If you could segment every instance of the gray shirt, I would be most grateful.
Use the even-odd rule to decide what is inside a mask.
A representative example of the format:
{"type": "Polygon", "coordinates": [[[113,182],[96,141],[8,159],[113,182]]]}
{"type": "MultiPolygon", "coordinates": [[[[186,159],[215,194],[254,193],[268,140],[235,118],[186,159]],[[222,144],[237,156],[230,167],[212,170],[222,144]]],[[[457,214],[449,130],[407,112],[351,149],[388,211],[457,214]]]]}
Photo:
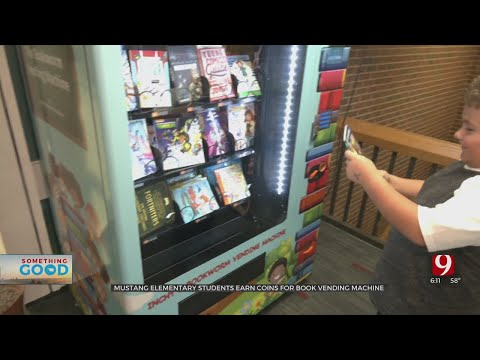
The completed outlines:
{"type": "MultiPolygon", "coordinates": [[[[395,229],[392,229],[380,260],[377,266],[373,284],[385,284],[385,292],[371,292],[370,297],[372,302],[380,313],[385,314],[480,314],[480,247],[470,246],[433,253],[429,253],[425,247],[421,247],[414,244],[395,229]],[[440,277],[441,284],[431,283],[432,273],[432,257],[437,254],[446,254],[454,256],[455,266],[455,274],[451,277],[460,279],[459,283],[451,283],[450,277],[440,277]]],[[[463,163],[458,162],[441,170],[426,180],[416,199],[418,205],[433,207],[446,201],[452,197],[455,190],[467,179],[479,173],[465,168],[463,163]]]]}

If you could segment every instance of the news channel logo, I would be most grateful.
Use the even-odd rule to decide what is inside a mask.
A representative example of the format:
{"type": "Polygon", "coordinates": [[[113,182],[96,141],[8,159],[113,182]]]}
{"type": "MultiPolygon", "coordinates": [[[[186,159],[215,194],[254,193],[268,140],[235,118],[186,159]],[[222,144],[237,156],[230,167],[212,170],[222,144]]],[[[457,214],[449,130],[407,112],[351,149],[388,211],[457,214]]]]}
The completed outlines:
{"type": "Polygon", "coordinates": [[[455,260],[453,256],[449,255],[433,255],[432,258],[432,274],[435,276],[453,276],[455,269],[455,260]]]}
{"type": "Polygon", "coordinates": [[[433,284],[441,284],[443,279],[447,278],[447,282],[451,284],[457,284],[461,281],[461,277],[455,277],[455,260],[454,256],[450,255],[442,254],[437,255],[432,255],[432,275],[435,275],[429,280],[433,284]]]}
{"type": "Polygon", "coordinates": [[[33,284],[72,284],[73,277],[72,266],[72,255],[22,255],[2,254],[0,257],[0,284],[18,284],[22,285],[33,284]]]}

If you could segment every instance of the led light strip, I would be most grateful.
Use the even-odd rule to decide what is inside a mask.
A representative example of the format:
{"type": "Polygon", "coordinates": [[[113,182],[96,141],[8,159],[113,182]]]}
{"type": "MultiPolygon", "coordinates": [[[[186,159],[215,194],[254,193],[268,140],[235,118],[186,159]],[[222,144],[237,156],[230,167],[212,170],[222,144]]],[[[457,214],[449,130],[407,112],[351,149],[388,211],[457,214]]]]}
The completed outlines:
{"type": "Polygon", "coordinates": [[[283,133],[281,143],[281,147],[279,163],[279,171],[277,179],[277,192],[280,196],[284,190],[284,182],[286,174],[286,165],[288,150],[287,142],[289,135],[289,129],[291,125],[293,100],[294,85],[295,83],[294,79],[297,73],[297,59],[298,45],[292,45],[291,50],[289,68],[289,76],[285,110],[283,121],[283,133]]]}

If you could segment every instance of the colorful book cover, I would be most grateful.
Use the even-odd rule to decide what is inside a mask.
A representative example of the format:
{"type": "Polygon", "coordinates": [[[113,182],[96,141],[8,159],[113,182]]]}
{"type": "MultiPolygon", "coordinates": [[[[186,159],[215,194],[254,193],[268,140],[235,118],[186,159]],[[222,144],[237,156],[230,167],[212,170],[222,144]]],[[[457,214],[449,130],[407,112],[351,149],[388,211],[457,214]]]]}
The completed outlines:
{"type": "Polygon", "coordinates": [[[250,147],[254,145],[255,132],[256,125],[256,121],[255,104],[253,103],[245,103],[244,106],[245,107],[244,120],[246,128],[245,135],[247,146],[248,147],[250,147]]]}
{"type": "Polygon", "coordinates": [[[305,178],[308,178],[315,177],[317,171],[321,173],[322,172],[329,167],[331,156],[331,154],[327,154],[322,156],[315,159],[309,160],[306,167],[305,178]]]}
{"type": "Polygon", "coordinates": [[[308,180],[307,195],[312,193],[326,186],[329,178],[329,163],[331,158],[330,153],[319,158],[312,160],[307,163],[305,176],[308,180]]]}
{"type": "Polygon", "coordinates": [[[323,203],[319,203],[321,204],[317,205],[304,213],[303,226],[304,227],[305,227],[311,224],[317,220],[321,219],[321,217],[323,213],[323,203]]]}
{"type": "Polygon", "coordinates": [[[306,154],[306,161],[310,161],[329,153],[333,152],[333,147],[334,143],[332,142],[330,143],[324,144],[320,146],[309,149],[306,154]]]}
{"type": "Polygon", "coordinates": [[[343,93],[343,89],[336,89],[338,90],[325,91],[320,93],[320,102],[319,104],[318,113],[324,112],[329,110],[332,111],[339,110],[341,104],[343,93]]]}
{"type": "Polygon", "coordinates": [[[193,45],[179,45],[175,46],[168,46],[168,53],[171,70],[173,88],[173,92],[176,104],[183,104],[199,100],[203,97],[203,88],[201,80],[196,47],[193,45]]]}
{"type": "Polygon", "coordinates": [[[147,128],[145,119],[135,120],[129,121],[128,127],[129,137],[129,145],[131,153],[133,179],[136,180],[145,176],[155,173],[157,169],[152,150],[150,146],[147,128]]]}
{"type": "Polygon", "coordinates": [[[171,153],[170,149],[173,145],[173,141],[177,127],[177,119],[175,118],[168,119],[154,120],[153,125],[155,133],[155,147],[159,150],[161,162],[163,170],[167,170],[162,162],[170,155],[168,154],[171,153]]]}
{"type": "Polygon", "coordinates": [[[326,128],[329,126],[332,121],[333,113],[332,111],[327,111],[316,115],[315,120],[316,125],[320,128],[318,129],[326,128]]]}
{"type": "Polygon", "coordinates": [[[240,105],[232,105],[228,107],[228,127],[229,131],[233,136],[235,140],[235,151],[242,150],[253,145],[254,144],[256,120],[254,103],[245,103],[240,105]]]}
{"type": "Polygon", "coordinates": [[[181,188],[186,186],[187,184],[194,183],[202,179],[204,177],[201,175],[197,174],[197,173],[194,169],[193,171],[189,171],[184,174],[179,175],[174,177],[167,180],[167,184],[168,184],[171,191],[175,189],[181,188]]]}
{"type": "Polygon", "coordinates": [[[244,176],[242,168],[240,163],[235,163],[231,165],[214,170],[215,175],[218,185],[220,189],[224,204],[227,205],[235,202],[241,200],[250,196],[250,192],[244,176]]]}
{"type": "Polygon", "coordinates": [[[319,71],[325,71],[332,70],[343,69],[347,67],[350,53],[350,47],[328,47],[322,49],[320,62],[319,71]]]}
{"type": "Polygon", "coordinates": [[[171,189],[178,186],[176,184],[189,182],[199,177],[194,169],[190,170],[192,171],[188,171],[185,173],[180,173],[182,174],[171,178],[166,179],[167,184],[171,189]]]}
{"type": "Polygon", "coordinates": [[[155,231],[175,222],[175,211],[172,199],[171,200],[169,189],[164,181],[152,185],[141,187],[136,189],[136,203],[137,217],[140,236],[143,236],[155,231]]]}
{"type": "Polygon", "coordinates": [[[223,203],[222,192],[222,191],[219,186],[215,173],[216,170],[219,169],[230,166],[234,164],[239,164],[237,165],[241,166],[241,161],[240,159],[237,159],[233,160],[228,160],[208,167],[203,170],[203,172],[205,176],[208,180],[211,186],[214,190],[216,194],[218,194],[223,203]]]}
{"type": "Polygon", "coordinates": [[[338,109],[335,111],[327,111],[320,113],[315,116],[313,124],[312,135],[319,131],[319,130],[328,128],[332,123],[336,123],[338,119],[339,113],[338,109]]]}
{"type": "Polygon", "coordinates": [[[346,69],[340,70],[323,71],[319,73],[319,79],[318,84],[317,91],[325,91],[343,88],[344,86],[346,74],[346,69]]]}
{"type": "Polygon", "coordinates": [[[297,253],[297,261],[296,266],[297,266],[305,262],[309,258],[313,257],[315,254],[317,246],[317,242],[315,241],[313,241],[308,248],[305,249],[297,253]]]}
{"type": "Polygon", "coordinates": [[[224,47],[216,47],[214,48],[198,48],[197,51],[200,67],[201,75],[205,77],[209,84],[210,89],[209,94],[211,102],[234,97],[235,95],[233,89],[231,76],[224,47]]]}
{"type": "Polygon", "coordinates": [[[147,129],[150,146],[154,157],[155,162],[157,165],[157,169],[162,163],[162,158],[157,140],[157,136],[156,132],[155,127],[154,125],[147,125],[147,129]]]}
{"type": "Polygon", "coordinates": [[[151,147],[155,147],[158,148],[157,137],[154,125],[147,125],[147,130],[149,142],[151,146],[151,147]]]}
{"type": "Polygon", "coordinates": [[[332,111],[328,111],[315,115],[314,122],[313,120],[312,126],[311,139],[313,140],[315,137],[317,132],[323,129],[325,129],[329,127],[332,120],[332,111]]]}
{"type": "Polygon", "coordinates": [[[261,91],[260,86],[255,74],[253,67],[248,55],[234,55],[232,56],[228,56],[227,59],[229,65],[230,73],[236,77],[237,83],[236,90],[238,98],[242,98],[250,96],[261,96],[261,91]]]}
{"type": "Polygon", "coordinates": [[[305,235],[301,238],[297,240],[296,239],[296,244],[295,249],[297,253],[305,250],[309,248],[312,244],[312,243],[316,241],[318,236],[318,228],[312,231],[306,235],[305,235]]]}
{"type": "Polygon", "coordinates": [[[315,177],[308,177],[307,195],[312,193],[326,186],[329,178],[329,170],[327,167],[323,172],[319,172],[317,176],[315,177]]]}
{"type": "Polygon", "coordinates": [[[139,96],[139,104],[141,108],[172,107],[168,58],[166,51],[146,50],[129,50],[132,71],[133,83],[137,87],[139,96]]]}
{"type": "Polygon", "coordinates": [[[229,139],[228,132],[226,125],[221,122],[219,114],[216,109],[209,109],[197,113],[196,116],[198,117],[202,127],[204,129],[203,136],[208,147],[208,158],[211,159],[217,156],[227,154],[234,150],[234,143],[229,139]]]}
{"type": "Polygon", "coordinates": [[[131,111],[137,109],[138,105],[137,95],[135,89],[133,82],[128,53],[125,47],[122,47],[121,53],[123,64],[123,74],[125,94],[125,102],[127,111],[131,111]]]}
{"type": "Polygon", "coordinates": [[[203,130],[198,116],[187,118],[178,118],[154,121],[157,138],[158,148],[161,154],[163,170],[168,170],[205,163],[205,158],[203,150],[202,134],[203,130]]]}
{"type": "Polygon", "coordinates": [[[313,142],[313,146],[316,147],[336,140],[336,132],[337,124],[335,123],[331,124],[328,128],[317,131],[314,137],[313,142]]]}
{"type": "Polygon", "coordinates": [[[206,215],[220,208],[211,189],[207,179],[205,177],[201,177],[194,180],[179,184],[171,190],[175,201],[180,211],[184,223],[188,223],[206,215]]]}
{"type": "Polygon", "coordinates": [[[325,187],[312,193],[302,198],[301,197],[300,205],[300,209],[299,213],[302,213],[308,210],[317,205],[323,201],[325,197],[327,188],[325,187]]]}

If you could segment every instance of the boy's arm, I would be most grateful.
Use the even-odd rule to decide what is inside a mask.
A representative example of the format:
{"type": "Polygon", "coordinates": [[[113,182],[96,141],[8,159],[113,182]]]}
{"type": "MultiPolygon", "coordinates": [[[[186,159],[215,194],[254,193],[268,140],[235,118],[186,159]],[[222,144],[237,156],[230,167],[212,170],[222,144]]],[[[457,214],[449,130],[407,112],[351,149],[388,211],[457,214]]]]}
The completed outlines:
{"type": "Polygon", "coordinates": [[[360,184],[381,213],[388,222],[416,245],[425,247],[426,245],[421,230],[418,219],[418,205],[403,195],[387,182],[376,168],[372,161],[363,156],[357,154],[348,150],[345,152],[346,164],[346,173],[348,178],[353,181],[360,184]]]}
{"type": "Polygon", "coordinates": [[[388,183],[397,191],[401,194],[411,199],[415,198],[424,184],[424,180],[407,179],[390,174],[387,171],[381,170],[379,172],[388,183]]]}
{"type": "MultiPolygon", "coordinates": [[[[372,201],[388,222],[415,244],[419,246],[426,246],[418,220],[418,205],[409,199],[393,186],[389,186],[385,180],[378,176],[365,176],[362,182],[362,186],[369,196],[372,201]]],[[[413,186],[407,182],[407,188],[410,187],[409,192],[417,194],[421,187],[413,186]]]]}

